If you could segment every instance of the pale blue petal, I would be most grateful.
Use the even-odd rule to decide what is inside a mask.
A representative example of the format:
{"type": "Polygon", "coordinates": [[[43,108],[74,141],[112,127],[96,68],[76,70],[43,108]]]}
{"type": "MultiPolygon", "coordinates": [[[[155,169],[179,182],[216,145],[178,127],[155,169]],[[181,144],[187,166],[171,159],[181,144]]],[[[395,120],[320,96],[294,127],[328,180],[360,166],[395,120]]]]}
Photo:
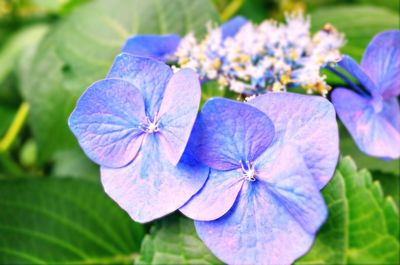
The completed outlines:
{"type": "Polygon", "coordinates": [[[399,102],[397,98],[389,98],[391,99],[383,100],[382,111],[380,114],[396,129],[396,131],[400,132],[400,107],[399,102]]]}
{"type": "Polygon", "coordinates": [[[395,159],[400,157],[400,109],[396,98],[379,101],[375,99],[366,99],[353,92],[346,89],[336,88],[332,93],[331,98],[339,117],[349,132],[360,149],[364,152],[369,155],[387,159],[395,159]]]}
{"type": "Polygon", "coordinates": [[[159,109],[163,96],[165,88],[170,78],[172,77],[173,73],[169,66],[162,62],[149,58],[140,57],[125,53],[122,53],[117,56],[108,74],[107,78],[119,78],[127,81],[131,83],[140,90],[143,96],[145,104],[145,109],[147,116],[153,120],[156,113],[159,109]]]}
{"type": "Polygon", "coordinates": [[[243,184],[244,180],[240,172],[236,170],[226,171],[222,171],[211,169],[210,174],[203,188],[187,203],[180,209],[181,212],[190,218],[196,220],[208,221],[217,219],[226,213],[233,205],[243,184]]]}
{"type": "Polygon", "coordinates": [[[150,134],[145,138],[142,148],[133,162],[125,167],[116,169],[101,167],[101,179],[104,189],[109,196],[121,206],[136,222],[145,223],[161,217],[174,211],[183,205],[202,187],[208,176],[209,169],[193,162],[187,163],[182,162],[175,166],[168,162],[166,158],[162,156],[159,150],[159,144],[154,134],[150,134]]]}
{"type": "Polygon", "coordinates": [[[166,35],[137,35],[128,39],[121,51],[127,53],[140,56],[149,57],[164,61],[174,54],[181,40],[179,35],[173,34],[166,35]]]}
{"type": "Polygon", "coordinates": [[[141,145],[143,132],[140,127],[140,123],[146,120],[145,118],[143,98],[139,90],[130,83],[119,79],[106,79],[97,82],[90,86],[80,98],[75,109],[72,113],[68,122],[71,129],[87,156],[95,162],[101,165],[111,167],[120,167],[129,163],[135,156],[141,145]]]}
{"type": "Polygon", "coordinates": [[[214,221],[194,221],[199,236],[210,250],[223,261],[229,264],[280,264],[291,264],[298,258],[307,252],[311,246],[317,231],[327,217],[327,210],[322,197],[299,153],[292,147],[288,146],[281,150],[275,161],[269,167],[261,169],[263,174],[269,176],[264,179],[259,179],[254,182],[245,182],[236,202],[227,214],[214,221]]]}
{"type": "Polygon", "coordinates": [[[215,169],[224,170],[236,169],[241,167],[240,161],[253,161],[269,146],[274,136],[274,127],[270,119],[262,112],[255,108],[237,101],[230,100],[222,98],[214,98],[206,102],[197,120],[193,129],[193,140],[191,140],[191,149],[199,160],[208,166],[215,169]]]}
{"type": "Polygon", "coordinates": [[[276,92],[259,96],[250,101],[249,104],[263,111],[272,121],[275,127],[275,138],[270,148],[276,145],[292,145],[297,147],[302,155],[305,162],[316,182],[319,188],[323,188],[329,181],[333,175],[337,162],[339,154],[339,143],[338,130],[335,111],[332,104],[327,100],[318,96],[311,96],[285,92],[283,93],[276,92]]]}
{"type": "Polygon", "coordinates": [[[385,98],[395,97],[400,95],[400,30],[391,30],[377,34],[368,46],[363,57],[361,64],[362,67],[369,76],[375,83],[382,96],[385,98]]]}
{"type": "Polygon", "coordinates": [[[237,16],[226,22],[221,26],[222,38],[224,39],[228,37],[233,37],[237,34],[241,27],[247,23],[248,21],[243,17],[241,16],[237,16]]]}
{"type": "Polygon", "coordinates": [[[357,63],[354,59],[346,55],[344,55],[341,61],[338,62],[338,65],[345,70],[362,84],[365,88],[367,90],[373,95],[379,92],[377,86],[357,63]]]}
{"type": "Polygon", "coordinates": [[[198,76],[192,69],[182,69],[173,75],[168,84],[165,91],[163,100],[161,104],[159,114],[158,116],[160,120],[160,130],[158,134],[162,148],[168,158],[172,164],[176,165],[184,151],[197,115],[199,107],[201,94],[201,89],[198,76]]]}

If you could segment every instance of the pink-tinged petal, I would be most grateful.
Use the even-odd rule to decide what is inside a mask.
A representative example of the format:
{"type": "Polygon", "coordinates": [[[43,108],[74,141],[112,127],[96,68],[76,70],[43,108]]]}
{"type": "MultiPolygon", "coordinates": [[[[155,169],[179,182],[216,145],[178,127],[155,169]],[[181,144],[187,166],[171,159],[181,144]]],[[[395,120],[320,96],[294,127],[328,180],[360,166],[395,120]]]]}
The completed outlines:
{"type": "Polygon", "coordinates": [[[362,67],[369,76],[375,83],[382,96],[385,98],[395,97],[400,95],[400,30],[391,30],[377,34],[368,46],[363,57],[361,64],[362,67]]]}
{"type": "Polygon", "coordinates": [[[159,149],[159,144],[154,134],[148,134],[145,139],[141,149],[134,161],[125,167],[121,168],[111,168],[101,167],[101,179],[104,189],[109,196],[121,206],[136,222],[145,223],[161,217],[174,211],[183,205],[198,191],[199,191],[208,177],[209,169],[205,167],[195,163],[193,159],[186,158],[184,154],[180,163],[176,166],[172,165],[161,153],[159,149]]]}
{"type": "Polygon", "coordinates": [[[264,112],[272,121],[275,127],[275,138],[270,148],[272,148],[276,145],[292,145],[297,147],[313,177],[319,188],[323,188],[329,181],[334,173],[339,155],[339,144],[338,129],[335,111],[332,104],[327,100],[318,96],[310,96],[284,92],[285,93],[269,93],[255,98],[248,103],[264,112]]]}
{"type": "Polygon", "coordinates": [[[382,112],[379,114],[383,117],[391,124],[396,131],[400,132],[400,107],[398,99],[394,98],[389,98],[391,99],[383,100],[382,104],[383,102],[382,108],[383,106],[382,112]]]}
{"type": "Polygon", "coordinates": [[[197,115],[200,103],[201,91],[200,83],[197,75],[192,69],[183,69],[173,75],[166,87],[163,100],[161,104],[158,116],[160,120],[160,130],[158,134],[162,148],[168,158],[172,164],[176,165],[184,151],[197,115]]]}
{"type": "Polygon", "coordinates": [[[349,132],[360,149],[364,152],[369,155],[387,159],[395,159],[400,157],[400,110],[396,97],[388,100],[370,99],[366,99],[353,92],[346,89],[336,88],[332,94],[332,101],[341,120],[349,132]]]}
{"type": "Polygon", "coordinates": [[[327,210],[318,188],[296,149],[287,145],[277,156],[275,162],[261,172],[268,177],[251,182],[245,182],[233,207],[222,217],[213,221],[194,221],[199,236],[210,250],[223,261],[229,264],[291,264],[298,258],[307,252],[311,246],[317,231],[327,217],[327,210]]]}
{"type": "Polygon", "coordinates": [[[76,107],[69,119],[69,126],[87,156],[95,162],[101,165],[111,167],[120,167],[129,163],[136,155],[141,145],[143,137],[143,132],[140,127],[141,122],[145,121],[144,103],[143,98],[139,90],[130,83],[119,79],[105,79],[92,84],[79,99],[76,107]]]}
{"type": "Polygon", "coordinates": [[[190,201],[185,204],[180,210],[184,214],[190,218],[195,220],[208,221],[214,220],[221,217],[223,215],[232,207],[236,199],[243,184],[244,180],[240,172],[236,170],[228,171],[222,171],[211,169],[209,177],[204,186],[197,194],[192,197],[190,201]]]}
{"type": "Polygon", "coordinates": [[[207,101],[202,110],[197,120],[193,129],[190,147],[198,159],[209,167],[220,170],[227,170],[241,168],[241,161],[254,161],[260,154],[266,150],[274,137],[274,126],[269,118],[262,112],[255,108],[237,101],[230,100],[222,98],[215,98],[207,101]]]}
{"type": "Polygon", "coordinates": [[[163,61],[167,60],[169,56],[170,57],[174,54],[180,42],[180,36],[173,34],[169,34],[165,35],[137,35],[128,39],[121,51],[127,53],[134,55],[153,58],[163,61]]]}
{"type": "Polygon", "coordinates": [[[346,55],[344,56],[343,56],[341,61],[338,62],[338,65],[359,81],[371,94],[374,94],[378,93],[378,89],[376,85],[371,79],[358,64],[355,60],[350,57],[346,55]]]}
{"type": "Polygon", "coordinates": [[[145,104],[145,110],[148,117],[154,119],[155,115],[158,111],[163,97],[165,88],[170,78],[172,77],[173,73],[170,67],[164,63],[155,59],[142,57],[137,56],[125,53],[121,53],[116,58],[106,78],[117,78],[125,80],[131,83],[140,90],[143,96],[145,104]]]}

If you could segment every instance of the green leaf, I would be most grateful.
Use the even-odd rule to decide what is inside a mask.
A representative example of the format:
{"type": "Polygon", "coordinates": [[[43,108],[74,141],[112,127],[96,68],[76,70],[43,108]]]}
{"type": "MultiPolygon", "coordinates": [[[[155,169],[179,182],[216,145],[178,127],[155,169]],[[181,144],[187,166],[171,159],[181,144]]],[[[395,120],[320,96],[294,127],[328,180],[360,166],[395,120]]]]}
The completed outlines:
{"type": "Polygon", "coordinates": [[[400,174],[396,174],[386,173],[379,170],[373,170],[375,171],[371,171],[374,180],[379,181],[379,182],[382,186],[384,193],[385,194],[390,196],[393,197],[393,198],[399,208],[400,202],[400,174]]]}
{"type": "Polygon", "coordinates": [[[57,150],[66,150],[78,145],[67,127],[67,119],[75,104],[77,99],[88,86],[95,81],[104,78],[115,56],[119,53],[120,49],[127,38],[138,33],[176,33],[183,34],[189,31],[200,33],[205,32],[205,23],[210,20],[217,20],[217,14],[211,3],[207,0],[196,0],[189,4],[184,0],[173,0],[169,1],[155,0],[144,1],[140,0],[129,1],[119,0],[101,0],[77,6],[68,17],[55,26],[41,44],[33,60],[32,66],[24,79],[29,81],[22,87],[24,96],[31,106],[30,124],[39,147],[39,162],[47,161],[57,150]]]}
{"type": "Polygon", "coordinates": [[[205,102],[209,99],[213,97],[223,97],[226,89],[221,89],[217,81],[210,81],[203,84],[202,85],[201,102],[200,106],[203,106],[205,102]]]}
{"type": "Polygon", "coordinates": [[[37,179],[33,180],[13,181],[0,181],[0,264],[7,264],[131,264],[135,255],[138,251],[144,234],[142,226],[134,222],[113,202],[105,195],[100,186],[90,182],[67,179],[37,179]]]}
{"type": "Polygon", "coordinates": [[[40,24],[25,28],[17,32],[7,40],[0,52],[0,83],[5,79],[12,70],[18,57],[23,50],[28,46],[33,44],[39,41],[44,35],[48,30],[48,25],[40,24]]]}
{"type": "Polygon", "coordinates": [[[322,191],[328,207],[329,215],[328,219],[319,232],[311,251],[299,260],[296,264],[396,264],[399,260],[399,215],[398,208],[391,197],[384,197],[379,182],[373,182],[371,175],[367,170],[357,171],[354,161],[348,157],[341,159],[333,180],[322,191]]]}
{"type": "Polygon", "coordinates": [[[63,177],[67,177],[82,178],[98,182],[100,174],[98,165],[95,164],[88,159],[81,149],[76,148],[72,149],[58,152],[54,155],[54,164],[52,172],[52,176],[63,177]]]}
{"type": "Polygon", "coordinates": [[[0,139],[2,138],[5,133],[12,122],[14,116],[17,110],[15,108],[8,106],[4,105],[0,105],[0,139]]]}
{"type": "Polygon", "coordinates": [[[146,235],[142,243],[141,252],[140,256],[136,259],[136,264],[211,264],[222,264],[206,247],[198,237],[194,228],[193,221],[177,214],[174,214],[155,223],[151,229],[150,234],[146,235]]]}

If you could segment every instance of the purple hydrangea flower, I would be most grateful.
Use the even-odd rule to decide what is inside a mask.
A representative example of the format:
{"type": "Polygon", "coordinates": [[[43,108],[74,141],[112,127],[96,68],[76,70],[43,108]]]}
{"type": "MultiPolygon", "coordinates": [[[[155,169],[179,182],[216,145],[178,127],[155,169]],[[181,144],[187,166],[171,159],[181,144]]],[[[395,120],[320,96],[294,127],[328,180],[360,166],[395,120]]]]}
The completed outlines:
{"type": "Polygon", "coordinates": [[[226,39],[226,38],[235,36],[241,28],[243,26],[248,22],[244,17],[240,16],[235,16],[235,17],[231,19],[223,24],[221,26],[222,39],[226,39]]]}
{"type": "Polygon", "coordinates": [[[117,57],[106,79],[97,82],[91,85],[80,98],[75,109],[69,119],[69,125],[87,156],[101,166],[101,179],[105,190],[135,221],[146,222],[158,218],[179,208],[202,187],[208,175],[208,168],[199,165],[184,152],[193,125],[196,118],[200,100],[200,85],[197,74],[189,69],[184,69],[174,74],[168,65],[156,60],[123,53],[117,57]]]}
{"type": "Polygon", "coordinates": [[[327,212],[320,190],[325,186],[332,176],[338,159],[338,133],[333,106],[324,98],[277,92],[259,96],[247,103],[242,103],[221,98],[209,100],[204,106],[195,124],[189,144],[191,150],[195,153],[199,160],[211,168],[209,177],[203,188],[184,206],[180,210],[195,221],[196,230],[200,237],[215,255],[225,262],[231,264],[256,264],[262,262],[266,264],[289,264],[308,251],[313,242],[316,232],[326,218],[327,212]]]}
{"type": "MultiPolygon", "coordinates": [[[[122,52],[145,57],[149,57],[164,61],[168,61],[173,58],[173,56],[178,47],[181,40],[180,36],[175,34],[167,34],[165,35],[136,35],[128,39],[121,50],[122,52]]],[[[222,35],[224,39],[230,36],[234,36],[239,30],[247,21],[246,19],[240,16],[237,16],[225,23],[221,27],[222,35]]]]}
{"type": "Polygon", "coordinates": [[[351,58],[346,56],[339,62],[339,66],[344,69],[359,81],[368,93],[353,84],[356,92],[343,88],[338,88],[333,91],[331,98],[339,117],[350,133],[358,146],[362,151],[369,155],[387,159],[395,159],[400,157],[400,110],[399,103],[397,98],[400,94],[400,30],[393,30],[381,33],[376,36],[367,47],[360,66],[351,58]]]}
{"type": "Polygon", "coordinates": [[[125,53],[129,53],[135,55],[154,58],[163,61],[167,61],[173,55],[177,48],[179,44],[181,39],[179,35],[173,34],[168,34],[166,35],[137,35],[128,39],[123,47],[121,51],[125,53]]]}

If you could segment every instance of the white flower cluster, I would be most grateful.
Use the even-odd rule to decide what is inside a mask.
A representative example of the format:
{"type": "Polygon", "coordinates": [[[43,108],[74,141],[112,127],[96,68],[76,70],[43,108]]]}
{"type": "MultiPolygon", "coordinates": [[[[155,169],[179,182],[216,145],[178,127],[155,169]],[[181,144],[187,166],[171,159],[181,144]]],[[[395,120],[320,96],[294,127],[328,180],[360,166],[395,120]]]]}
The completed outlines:
{"type": "Polygon", "coordinates": [[[242,26],[236,35],[223,39],[221,29],[208,26],[208,33],[202,41],[198,42],[193,34],[186,35],[181,42],[176,52],[178,66],[182,68],[189,67],[197,71],[202,80],[217,80],[221,88],[228,86],[232,90],[238,93],[248,95],[255,95],[263,93],[267,90],[272,91],[285,91],[293,87],[302,87],[310,93],[315,92],[325,95],[330,88],[325,81],[325,76],[321,75],[320,71],[323,66],[336,63],[340,58],[339,48],[344,45],[344,37],[332,25],[327,25],[321,30],[312,36],[310,32],[310,19],[299,13],[286,14],[286,23],[279,23],[270,19],[258,25],[249,22],[242,26]]]}

